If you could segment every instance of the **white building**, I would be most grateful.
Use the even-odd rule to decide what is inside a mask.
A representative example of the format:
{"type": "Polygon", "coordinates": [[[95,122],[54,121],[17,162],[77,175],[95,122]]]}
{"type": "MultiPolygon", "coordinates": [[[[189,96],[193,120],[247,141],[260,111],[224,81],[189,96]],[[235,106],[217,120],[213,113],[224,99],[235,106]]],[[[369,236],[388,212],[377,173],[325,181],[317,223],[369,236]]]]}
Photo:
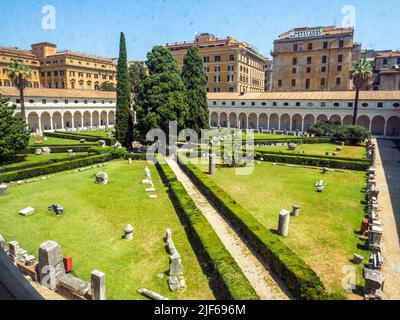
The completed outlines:
{"type": "MultiPolygon", "coordinates": [[[[33,89],[27,88],[25,91],[25,105],[27,122],[34,131],[47,131],[62,130],[70,128],[95,127],[113,126],[115,121],[116,103],[116,92],[92,91],[71,90],[57,89],[33,89]]],[[[0,94],[10,99],[11,102],[17,105],[16,114],[20,113],[20,107],[19,92],[16,88],[8,87],[6,88],[0,88],[0,94]]]]}
{"type": "MultiPolygon", "coordinates": [[[[211,127],[232,127],[244,129],[285,130],[294,130],[305,131],[314,123],[328,120],[347,125],[352,123],[355,92],[351,91],[340,92],[282,92],[246,93],[242,95],[238,93],[208,93],[211,127]]],[[[400,91],[365,91],[360,93],[360,98],[357,124],[369,129],[375,135],[400,136],[400,91]]]]}

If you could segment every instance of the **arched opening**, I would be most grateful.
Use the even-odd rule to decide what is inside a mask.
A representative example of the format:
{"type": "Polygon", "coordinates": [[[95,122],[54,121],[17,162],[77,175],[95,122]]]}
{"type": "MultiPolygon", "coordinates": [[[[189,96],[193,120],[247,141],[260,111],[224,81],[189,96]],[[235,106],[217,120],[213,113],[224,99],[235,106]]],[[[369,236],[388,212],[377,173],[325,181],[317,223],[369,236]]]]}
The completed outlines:
{"type": "Polygon", "coordinates": [[[287,114],[283,114],[280,119],[281,119],[280,126],[280,130],[290,130],[290,116],[287,114]]]}
{"type": "Polygon", "coordinates": [[[94,111],[92,114],[92,125],[95,126],[99,126],[100,122],[100,116],[98,111],[94,111]]]}
{"type": "Polygon", "coordinates": [[[369,130],[370,126],[370,120],[368,116],[364,115],[363,115],[359,117],[357,121],[357,125],[361,126],[369,130]]]}
{"type": "Polygon", "coordinates": [[[64,127],[67,128],[71,128],[73,127],[72,114],[70,112],[66,112],[65,114],[64,112],[64,127]]]}
{"type": "Polygon", "coordinates": [[[78,128],[82,127],[82,116],[80,112],[78,111],[74,113],[73,125],[74,128],[78,128]]]}
{"type": "Polygon", "coordinates": [[[223,127],[227,127],[228,125],[228,117],[226,113],[224,112],[223,111],[220,115],[220,126],[223,127]]]}
{"type": "Polygon", "coordinates": [[[106,111],[102,111],[100,117],[100,122],[101,126],[106,126],[107,124],[107,113],[106,111]]]}
{"type": "Polygon", "coordinates": [[[248,118],[248,123],[249,121],[248,125],[249,129],[257,129],[257,115],[255,113],[251,113],[248,118]]]}
{"type": "Polygon", "coordinates": [[[304,131],[308,131],[313,124],[314,126],[315,121],[315,117],[313,115],[309,114],[304,117],[304,131]]]}
{"type": "Polygon", "coordinates": [[[247,129],[247,115],[244,113],[240,113],[239,116],[240,129],[247,129]]]}
{"type": "Polygon", "coordinates": [[[114,125],[115,123],[115,113],[114,111],[110,111],[109,114],[109,123],[110,125],[114,125]]]}
{"type": "Polygon", "coordinates": [[[268,128],[268,118],[267,114],[263,113],[261,115],[260,113],[259,120],[259,128],[261,128],[267,130],[268,128]]]}
{"type": "Polygon", "coordinates": [[[302,116],[298,114],[295,114],[292,118],[292,130],[294,131],[298,130],[301,131],[302,129],[302,116]]]}
{"type": "Polygon", "coordinates": [[[83,126],[88,127],[92,126],[91,125],[91,115],[89,111],[85,111],[83,115],[83,126]]]}
{"type": "Polygon", "coordinates": [[[393,116],[389,118],[387,122],[387,126],[386,135],[391,136],[399,136],[400,134],[400,117],[394,116],[393,116]]]}
{"type": "Polygon", "coordinates": [[[214,111],[211,115],[211,120],[210,118],[211,122],[211,127],[218,127],[218,114],[215,112],[214,111]]]}
{"type": "Polygon", "coordinates": [[[32,112],[30,113],[29,113],[27,118],[28,120],[29,127],[34,131],[37,131],[39,128],[39,117],[37,113],[33,112],[32,112]]]}
{"type": "Polygon", "coordinates": [[[348,115],[344,117],[343,121],[343,125],[352,125],[353,121],[353,117],[352,115],[348,115]]]}
{"type": "Polygon", "coordinates": [[[49,113],[47,112],[43,112],[40,117],[41,117],[41,121],[42,131],[47,130],[51,130],[51,117],[49,113]]]}
{"type": "Polygon", "coordinates": [[[322,122],[327,122],[328,120],[327,116],[322,114],[323,115],[319,115],[317,118],[317,123],[322,122]]]}
{"type": "Polygon", "coordinates": [[[340,124],[341,126],[342,122],[341,117],[338,115],[332,115],[329,119],[330,122],[336,124],[340,124]]]}
{"type": "Polygon", "coordinates": [[[54,112],[52,116],[53,120],[53,129],[56,130],[62,129],[62,117],[60,112],[54,112]]]}
{"type": "Polygon", "coordinates": [[[385,119],[381,116],[375,116],[372,121],[371,128],[371,133],[374,135],[384,136],[385,126],[385,119]]]}
{"type": "Polygon", "coordinates": [[[269,129],[272,130],[272,129],[279,130],[279,116],[276,114],[271,114],[270,118],[270,122],[269,129]]]}
{"type": "Polygon", "coordinates": [[[237,128],[237,117],[236,113],[230,113],[229,115],[229,119],[230,127],[233,128],[237,128]]]}
{"type": "Polygon", "coordinates": [[[72,80],[70,82],[71,89],[75,89],[75,82],[76,81],[72,80]]]}

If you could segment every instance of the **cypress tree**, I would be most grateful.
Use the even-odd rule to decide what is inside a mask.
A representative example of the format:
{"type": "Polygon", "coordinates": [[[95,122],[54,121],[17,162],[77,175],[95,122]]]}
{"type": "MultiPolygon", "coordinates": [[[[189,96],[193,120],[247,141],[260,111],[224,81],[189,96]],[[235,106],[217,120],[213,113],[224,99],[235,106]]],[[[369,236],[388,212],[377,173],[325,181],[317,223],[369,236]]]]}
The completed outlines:
{"type": "Polygon", "coordinates": [[[198,47],[192,46],[188,51],[184,59],[184,63],[182,71],[182,78],[185,86],[189,110],[187,125],[187,127],[193,129],[199,134],[201,129],[209,129],[210,125],[209,122],[209,113],[207,99],[207,81],[206,74],[204,70],[203,62],[198,47]]]}
{"type": "Polygon", "coordinates": [[[136,109],[137,111],[137,124],[135,132],[135,138],[137,137],[144,142],[147,132],[155,128],[163,130],[168,138],[169,121],[177,121],[178,130],[186,128],[186,124],[188,109],[184,85],[176,62],[169,49],[162,46],[155,46],[147,56],[148,60],[146,63],[149,70],[149,75],[145,80],[141,91],[138,96],[136,109]]]}
{"type": "Polygon", "coordinates": [[[129,73],[127,56],[126,43],[124,33],[121,32],[120,43],[120,50],[117,71],[117,104],[116,108],[115,135],[117,140],[123,145],[129,149],[131,146],[133,139],[133,122],[131,108],[131,90],[129,73]]]}

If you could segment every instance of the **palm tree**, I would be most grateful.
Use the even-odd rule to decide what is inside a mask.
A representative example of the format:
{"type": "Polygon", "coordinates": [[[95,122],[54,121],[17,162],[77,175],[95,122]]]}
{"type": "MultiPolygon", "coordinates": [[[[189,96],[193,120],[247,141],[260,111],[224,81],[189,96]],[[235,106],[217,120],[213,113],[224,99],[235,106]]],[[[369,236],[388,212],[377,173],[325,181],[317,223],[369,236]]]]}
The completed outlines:
{"type": "Polygon", "coordinates": [[[31,77],[32,71],[29,66],[19,61],[13,60],[11,63],[10,68],[7,73],[9,78],[13,81],[14,85],[19,89],[20,94],[21,116],[25,121],[26,119],[25,111],[24,94],[24,90],[27,86],[28,80],[31,77]]]}
{"type": "Polygon", "coordinates": [[[360,90],[366,86],[369,82],[373,74],[373,71],[370,64],[364,59],[360,59],[358,62],[354,63],[353,67],[351,71],[354,86],[355,86],[356,90],[356,94],[354,108],[353,121],[353,125],[356,125],[358,112],[359,96],[360,90]]]}

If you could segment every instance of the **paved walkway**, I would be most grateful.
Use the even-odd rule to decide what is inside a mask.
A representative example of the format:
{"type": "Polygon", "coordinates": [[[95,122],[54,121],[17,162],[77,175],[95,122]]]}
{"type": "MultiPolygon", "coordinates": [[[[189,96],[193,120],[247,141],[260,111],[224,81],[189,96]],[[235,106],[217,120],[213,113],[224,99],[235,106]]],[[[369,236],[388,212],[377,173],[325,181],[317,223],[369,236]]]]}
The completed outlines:
{"type": "Polygon", "coordinates": [[[263,300],[288,300],[288,296],[284,291],[282,283],[278,283],[270,272],[254,255],[233,229],[221,216],[217,211],[200,192],[172,158],[168,158],[167,162],[190,196],[207,219],[226,248],[230,253],[241,269],[259,296],[263,300]]]}
{"type": "Polygon", "coordinates": [[[384,261],[385,283],[384,291],[386,299],[391,300],[400,300],[400,243],[399,239],[400,231],[400,152],[392,140],[378,139],[373,142],[377,145],[376,170],[377,176],[376,181],[380,192],[378,201],[380,217],[383,227],[384,232],[381,245],[384,261]]]}

